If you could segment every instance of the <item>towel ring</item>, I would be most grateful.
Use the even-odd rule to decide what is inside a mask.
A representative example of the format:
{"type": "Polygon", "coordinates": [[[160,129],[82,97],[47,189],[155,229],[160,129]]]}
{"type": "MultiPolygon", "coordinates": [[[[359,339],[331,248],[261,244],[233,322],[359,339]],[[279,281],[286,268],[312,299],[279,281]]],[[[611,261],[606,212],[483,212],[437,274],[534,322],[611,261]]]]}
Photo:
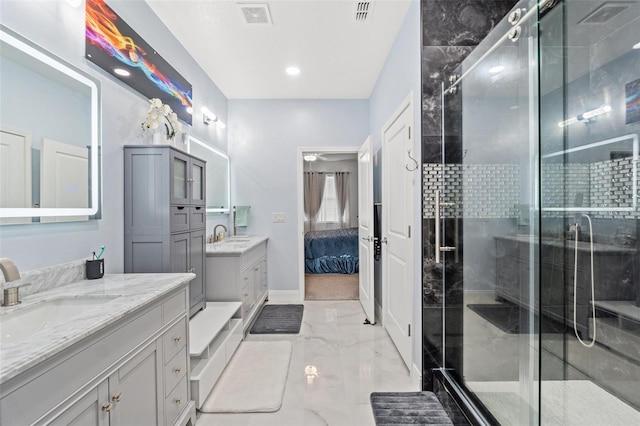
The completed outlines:
{"type": "Polygon", "coordinates": [[[411,151],[409,148],[408,153],[408,157],[415,163],[415,167],[411,169],[410,169],[408,165],[405,164],[405,167],[407,171],[411,172],[416,170],[419,168],[419,164],[416,159],[411,156],[411,151]]]}

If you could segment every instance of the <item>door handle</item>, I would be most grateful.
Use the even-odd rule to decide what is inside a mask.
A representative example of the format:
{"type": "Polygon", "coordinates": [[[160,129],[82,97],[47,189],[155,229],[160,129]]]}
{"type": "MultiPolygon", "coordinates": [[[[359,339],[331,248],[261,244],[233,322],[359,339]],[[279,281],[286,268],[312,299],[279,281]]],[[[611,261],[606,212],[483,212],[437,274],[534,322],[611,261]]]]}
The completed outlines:
{"type": "Polygon", "coordinates": [[[441,207],[453,206],[456,204],[447,202],[442,202],[440,196],[440,191],[436,189],[435,194],[435,263],[437,264],[441,263],[441,257],[440,252],[446,252],[455,251],[456,247],[445,246],[441,246],[441,233],[440,224],[441,220],[440,211],[441,207]]]}
{"type": "Polygon", "coordinates": [[[361,237],[361,239],[365,241],[369,241],[369,242],[371,241],[371,237],[361,237]]]}

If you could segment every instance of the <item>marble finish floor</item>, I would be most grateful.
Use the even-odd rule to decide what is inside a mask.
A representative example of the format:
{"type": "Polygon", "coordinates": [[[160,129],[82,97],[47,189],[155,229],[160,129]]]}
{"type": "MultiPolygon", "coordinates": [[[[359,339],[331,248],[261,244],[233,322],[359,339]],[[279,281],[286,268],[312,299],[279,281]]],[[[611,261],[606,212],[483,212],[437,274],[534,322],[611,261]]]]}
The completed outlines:
{"type": "MultiPolygon", "coordinates": [[[[583,348],[568,330],[569,334],[557,333],[545,333],[543,337],[543,352],[534,343],[535,353],[542,356],[542,389],[541,400],[543,425],[574,426],[621,426],[640,425],[640,412],[632,406],[639,403],[638,384],[640,380],[640,366],[612,353],[605,347],[597,345],[592,348],[583,348]],[[627,397],[629,402],[613,394],[607,387],[616,390],[627,397]],[[563,350],[571,361],[568,365],[562,359],[563,350]],[[588,377],[584,372],[590,372],[593,378],[588,377]]],[[[464,291],[464,378],[467,386],[504,426],[523,424],[518,417],[522,402],[520,396],[524,390],[519,382],[521,356],[532,342],[527,334],[507,334],[465,306],[472,303],[495,303],[493,292],[481,291],[464,291]]],[[[536,381],[532,388],[537,389],[539,385],[536,381]]]]}
{"type": "Polygon", "coordinates": [[[334,425],[363,426],[375,424],[369,400],[370,392],[419,391],[411,382],[408,370],[385,330],[379,325],[363,325],[365,316],[358,301],[304,301],[305,308],[300,335],[246,335],[246,341],[290,341],[293,346],[286,387],[281,409],[275,413],[198,414],[196,426],[223,425],[276,425],[281,426],[334,425]]]}

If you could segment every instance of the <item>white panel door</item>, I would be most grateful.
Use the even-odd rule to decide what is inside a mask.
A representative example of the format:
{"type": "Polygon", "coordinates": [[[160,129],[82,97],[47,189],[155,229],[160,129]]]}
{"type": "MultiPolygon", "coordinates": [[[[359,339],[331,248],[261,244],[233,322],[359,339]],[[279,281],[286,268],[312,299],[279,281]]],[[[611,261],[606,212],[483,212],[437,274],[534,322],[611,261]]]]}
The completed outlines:
{"type": "Polygon", "coordinates": [[[411,368],[413,293],[413,259],[411,235],[411,227],[413,223],[413,172],[406,170],[415,167],[414,163],[409,159],[408,152],[413,151],[410,136],[413,117],[413,112],[409,101],[391,120],[391,124],[383,128],[382,143],[382,213],[383,249],[383,312],[383,324],[397,348],[408,368],[411,368]]]}
{"type": "MultiPolygon", "coordinates": [[[[41,151],[41,169],[40,208],[89,208],[89,153],[87,147],[80,147],[47,139],[43,139],[41,151]]],[[[88,220],[88,216],[70,216],[66,217],[42,217],[40,221],[71,221],[88,220]]]]}
{"type": "MultiPolygon", "coordinates": [[[[0,131],[0,208],[32,208],[31,171],[31,135],[27,132],[12,130],[3,127],[0,131]]],[[[0,220],[1,224],[31,222],[31,218],[4,218],[0,220]]]]}
{"type": "Polygon", "coordinates": [[[370,323],[375,323],[374,271],[374,255],[373,251],[374,237],[373,206],[373,166],[371,148],[371,137],[369,136],[359,150],[358,155],[358,209],[359,231],[359,299],[366,316],[370,323]]]}

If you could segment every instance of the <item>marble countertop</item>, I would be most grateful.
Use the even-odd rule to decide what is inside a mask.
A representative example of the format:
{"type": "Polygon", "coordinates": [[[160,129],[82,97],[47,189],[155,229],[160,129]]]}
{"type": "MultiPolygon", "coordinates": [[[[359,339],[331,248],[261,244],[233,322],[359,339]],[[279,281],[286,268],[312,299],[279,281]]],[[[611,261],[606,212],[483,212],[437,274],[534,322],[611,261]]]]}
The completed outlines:
{"type": "Polygon", "coordinates": [[[240,236],[236,237],[229,237],[222,242],[212,243],[206,244],[206,256],[238,256],[269,239],[265,236],[250,236],[246,237],[240,236]]]}
{"type": "Polygon", "coordinates": [[[196,276],[191,273],[175,273],[171,274],[107,274],[103,278],[94,280],[83,280],[24,297],[20,305],[0,308],[0,333],[2,329],[1,323],[4,317],[52,299],[65,298],[104,298],[104,303],[95,304],[88,313],[69,317],[67,321],[46,329],[20,341],[12,341],[4,335],[0,335],[0,383],[3,383],[24,371],[53,356],[85,338],[125,317],[131,313],[190,282],[196,276]]]}

